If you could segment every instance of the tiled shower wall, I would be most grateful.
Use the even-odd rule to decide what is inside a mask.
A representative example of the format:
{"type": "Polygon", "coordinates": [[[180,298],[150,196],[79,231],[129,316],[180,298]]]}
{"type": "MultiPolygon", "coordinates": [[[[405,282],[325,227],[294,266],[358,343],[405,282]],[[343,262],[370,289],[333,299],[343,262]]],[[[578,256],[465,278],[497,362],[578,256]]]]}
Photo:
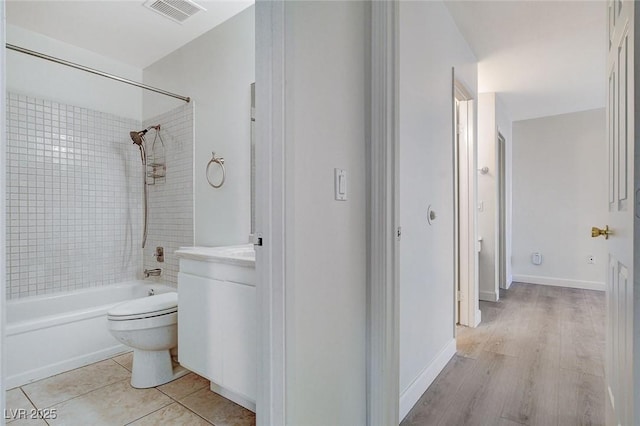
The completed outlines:
{"type": "Polygon", "coordinates": [[[140,241],[142,233],[142,172],[139,152],[129,139],[129,132],[142,126],[137,121],[95,111],[12,93],[8,93],[7,101],[7,298],[15,298],[106,285],[134,278],[140,273],[141,258],[140,241]]]}
{"type": "MultiPolygon", "coordinates": [[[[174,253],[181,246],[192,246],[194,242],[193,181],[194,123],[193,104],[187,104],[146,121],[143,127],[157,124],[161,125],[161,135],[163,139],[166,162],[166,179],[149,186],[149,223],[147,244],[144,250],[144,267],[148,269],[159,268],[163,270],[163,281],[172,285],[177,285],[178,260],[174,253]],[[163,247],[165,256],[163,263],[158,262],[153,255],[157,247],[163,247]]],[[[146,136],[148,157],[153,158],[153,145],[155,130],[150,130],[146,136]]],[[[156,139],[156,154],[161,152],[160,141],[156,139]]]]}

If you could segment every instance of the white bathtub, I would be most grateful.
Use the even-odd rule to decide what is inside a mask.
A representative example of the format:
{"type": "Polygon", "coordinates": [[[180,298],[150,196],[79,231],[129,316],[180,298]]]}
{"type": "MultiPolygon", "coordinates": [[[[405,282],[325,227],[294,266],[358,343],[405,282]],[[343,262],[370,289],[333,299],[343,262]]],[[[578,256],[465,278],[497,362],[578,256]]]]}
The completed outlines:
{"type": "Polygon", "coordinates": [[[129,349],[111,336],[107,328],[106,312],[113,306],[124,301],[147,296],[152,288],[156,294],[176,290],[172,287],[149,281],[132,281],[122,283],[64,293],[30,297],[7,301],[6,306],[7,321],[6,332],[6,381],[5,385],[7,389],[22,385],[111,357],[129,349]]]}

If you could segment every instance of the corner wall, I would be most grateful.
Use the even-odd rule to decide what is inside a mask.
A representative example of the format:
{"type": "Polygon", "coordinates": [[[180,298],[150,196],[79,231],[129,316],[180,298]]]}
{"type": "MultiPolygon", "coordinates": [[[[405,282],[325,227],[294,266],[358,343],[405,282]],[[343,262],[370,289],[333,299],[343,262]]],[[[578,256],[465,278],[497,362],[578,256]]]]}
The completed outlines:
{"type": "MultiPolygon", "coordinates": [[[[251,180],[250,131],[250,86],[255,80],[255,6],[251,6],[243,11],[143,70],[144,83],[191,97],[195,108],[194,115],[194,224],[196,245],[213,246],[243,244],[248,242],[251,222],[250,195],[251,180]],[[225,159],[226,181],[220,189],[211,188],[206,179],[205,170],[214,152],[225,159]]],[[[143,112],[146,119],[179,106],[184,102],[146,92],[143,97],[143,112]]]]}
{"type": "Polygon", "coordinates": [[[453,218],[453,120],[452,66],[457,76],[476,97],[477,89],[477,61],[442,2],[400,2],[399,80],[400,222],[402,233],[400,244],[400,417],[404,417],[446,364],[455,352],[453,218]],[[430,205],[437,217],[430,225],[427,221],[427,210],[430,205]]]}
{"type": "Polygon", "coordinates": [[[176,286],[179,263],[175,251],[181,247],[192,246],[194,242],[193,211],[194,207],[193,192],[193,130],[194,126],[193,117],[194,108],[192,104],[185,104],[148,120],[142,126],[146,128],[152,125],[160,124],[165,149],[161,150],[159,138],[155,143],[158,155],[154,156],[154,140],[155,130],[150,130],[146,137],[148,164],[154,161],[163,162],[161,157],[163,154],[166,167],[166,178],[156,180],[148,178],[154,185],[148,185],[148,236],[146,246],[143,250],[143,265],[145,269],[162,268],[162,282],[176,286]],[[157,246],[164,248],[164,262],[158,262],[154,254],[157,246]]]}
{"type": "Polygon", "coordinates": [[[606,129],[605,108],[515,122],[513,126],[513,277],[514,281],[604,290],[607,259],[606,245],[590,236],[591,226],[605,226],[607,217],[606,201],[607,197],[607,170],[606,129]],[[531,256],[532,252],[541,252],[543,260],[541,266],[532,265],[531,256]],[[588,255],[595,255],[595,264],[587,264],[588,255]]]}

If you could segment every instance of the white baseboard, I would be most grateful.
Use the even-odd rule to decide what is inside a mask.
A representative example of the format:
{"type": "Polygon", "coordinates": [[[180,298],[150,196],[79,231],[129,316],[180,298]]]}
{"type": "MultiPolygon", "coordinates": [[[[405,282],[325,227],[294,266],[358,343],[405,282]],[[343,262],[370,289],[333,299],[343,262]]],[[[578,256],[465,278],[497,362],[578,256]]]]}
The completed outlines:
{"type": "Polygon", "coordinates": [[[481,320],[481,314],[482,314],[481,310],[478,309],[476,312],[475,317],[475,323],[473,326],[473,328],[478,327],[479,324],[480,326],[481,320]]]}
{"type": "Polygon", "coordinates": [[[222,387],[213,382],[210,382],[210,390],[222,396],[255,413],[256,411],[256,404],[255,399],[252,399],[247,396],[230,390],[222,387]]]}
{"type": "Polygon", "coordinates": [[[511,286],[513,281],[513,276],[511,275],[510,274],[507,278],[506,287],[504,288],[508,290],[511,286]]]}
{"type": "Polygon", "coordinates": [[[456,352],[456,340],[452,338],[441,350],[435,358],[400,395],[399,422],[401,422],[436,378],[456,352]]]}
{"type": "Polygon", "coordinates": [[[591,290],[606,291],[605,283],[601,282],[587,281],[548,277],[524,275],[513,275],[513,281],[527,283],[543,285],[591,290]]]}
{"type": "Polygon", "coordinates": [[[111,358],[116,355],[132,349],[124,345],[119,344],[106,349],[97,351],[92,353],[76,357],[63,361],[47,365],[24,372],[8,376],[5,382],[5,389],[11,389],[20,386],[58,374],[111,358]]]}
{"type": "Polygon", "coordinates": [[[480,291],[479,294],[479,299],[483,301],[488,301],[495,302],[499,300],[499,298],[496,292],[486,291],[480,291]]]}

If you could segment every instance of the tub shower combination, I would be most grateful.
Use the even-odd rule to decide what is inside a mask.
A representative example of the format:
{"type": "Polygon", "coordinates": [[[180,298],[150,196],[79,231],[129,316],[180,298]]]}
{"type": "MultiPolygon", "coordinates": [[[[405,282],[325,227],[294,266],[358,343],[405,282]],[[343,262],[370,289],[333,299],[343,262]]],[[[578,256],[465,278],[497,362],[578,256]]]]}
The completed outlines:
{"type": "Polygon", "coordinates": [[[192,217],[193,110],[188,98],[13,45],[6,45],[9,49],[183,100],[186,104],[158,116],[147,123],[77,106],[15,93],[7,93],[7,239],[6,366],[5,385],[8,389],[108,358],[131,349],[114,338],[108,326],[107,314],[116,305],[135,299],[176,291],[177,259],[172,254],[177,248],[193,242],[193,223],[184,220],[180,223],[186,229],[163,233],[167,225],[183,217],[192,217]],[[163,246],[168,259],[161,263],[145,245],[163,246]],[[172,160],[171,179],[166,179],[165,158],[172,160]],[[143,165],[131,149],[131,141],[139,149],[143,165]],[[140,279],[145,267],[152,268],[144,281],[140,279]],[[162,266],[162,277],[157,277],[156,266],[162,266]],[[154,200],[153,191],[163,195],[154,200]],[[165,217],[166,210],[177,217],[165,217]]]}

